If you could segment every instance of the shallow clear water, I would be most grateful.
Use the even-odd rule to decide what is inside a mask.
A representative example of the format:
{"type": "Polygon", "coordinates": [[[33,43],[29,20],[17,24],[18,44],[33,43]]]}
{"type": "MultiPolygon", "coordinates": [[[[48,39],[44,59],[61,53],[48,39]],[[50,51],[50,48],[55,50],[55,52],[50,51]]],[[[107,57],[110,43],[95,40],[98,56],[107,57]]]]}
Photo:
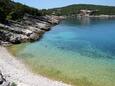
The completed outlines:
{"type": "Polygon", "coordinates": [[[78,86],[115,86],[115,20],[113,19],[91,19],[85,18],[87,19],[81,19],[71,18],[63,21],[58,25],[52,28],[52,30],[46,33],[41,40],[34,43],[30,43],[13,46],[9,50],[15,51],[15,55],[27,63],[32,69],[34,71],[41,74],[49,77],[67,82],[78,86]]]}

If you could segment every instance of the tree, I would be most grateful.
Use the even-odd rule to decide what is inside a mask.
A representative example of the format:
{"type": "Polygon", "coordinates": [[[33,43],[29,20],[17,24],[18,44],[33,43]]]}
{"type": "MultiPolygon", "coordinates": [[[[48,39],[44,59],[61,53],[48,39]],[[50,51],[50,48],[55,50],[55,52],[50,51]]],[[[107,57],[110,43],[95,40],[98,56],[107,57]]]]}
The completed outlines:
{"type": "Polygon", "coordinates": [[[5,14],[0,8],[0,22],[3,23],[5,22],[5,18],[6,18],[5,14]]]}

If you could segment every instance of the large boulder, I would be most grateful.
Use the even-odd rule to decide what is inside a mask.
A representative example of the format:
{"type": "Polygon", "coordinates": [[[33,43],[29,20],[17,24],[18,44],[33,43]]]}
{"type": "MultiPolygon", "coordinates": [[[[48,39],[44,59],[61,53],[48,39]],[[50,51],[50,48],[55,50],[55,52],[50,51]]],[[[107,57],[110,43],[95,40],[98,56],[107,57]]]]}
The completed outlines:
{"type": "Polygon", "coordinates": [[[0,85],[4,83],[3,82],[6,80],[3,78],[3,76],[0,72],[0,85]]]}
{"type": "Polygon", "coordinates": [[[22,31],[24,32],[23,33],[28,36],[30,36],[33,32],[30,30],[26,29],[22,31]]]}
{"type": "Polygon", "coordinates": [[[36,33],[32,33],[34,34],[31,34],[29,38],[30,38],[30,41],[35,41],[39,39],[40,37],[40,35],[36,33]]]}
{"type": "Polygon", "coordinates": [[[48,22],[54,25],[56,24],[60,24],[59,23],[61,19],[59,16],[47,16],[45,17],[48,21],[48,22]]]}
{"type": "Polygon", "coordinates": [[[37,23],[37,27],[41,29],[42,30],[49,31],[50,30],[50,26],[46,23],[37,23]]]}

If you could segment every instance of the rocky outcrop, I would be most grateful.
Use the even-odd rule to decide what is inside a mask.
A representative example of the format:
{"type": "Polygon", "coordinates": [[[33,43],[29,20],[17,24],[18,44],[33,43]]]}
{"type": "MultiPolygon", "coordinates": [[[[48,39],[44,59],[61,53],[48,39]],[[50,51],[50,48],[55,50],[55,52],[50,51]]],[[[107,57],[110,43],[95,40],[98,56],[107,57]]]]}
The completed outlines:
{"type": "Polygon", "coordinates": [[[57,16],[41,16],[37,17],[26,14],[22,20],[20,21],[13,21],[11,20],[7,23],[9,24],[0,24],[0,44],[2,45],[6,45],[4,46],[12,44],[17,44],[30,41],[34,41],[40,39],[41,37],[44,33],[45,32],[50,30],[52,26],[58,24],[60,22],[61,18],[57,16]]]}
{"type": "Polygon", "coordinates": [[[11,83],[7,81],[4,77],[2,73],[0,71],[0,86],[12,86],[9,84],[11,83]]]}

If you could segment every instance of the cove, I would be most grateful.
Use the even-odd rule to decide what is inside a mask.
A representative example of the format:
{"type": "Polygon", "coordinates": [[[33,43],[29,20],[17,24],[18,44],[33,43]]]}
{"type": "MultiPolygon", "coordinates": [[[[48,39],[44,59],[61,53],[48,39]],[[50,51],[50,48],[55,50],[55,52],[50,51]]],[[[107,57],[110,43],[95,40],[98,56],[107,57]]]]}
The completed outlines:
{"type": "Polygon", "coordinates": [[[115,19],[101,19],[85,18],[81,19],[73,18],[68,18],[60,23],[59,25],[53,27],[51,31],[47,32],[39,41],[33,43],[29,43],[16,45],[9,47],[9,50],[19,59],[23,60],[30,68],[33,72],[46,76],[52,79],[63,81],[70,84],[77,86],[115,86],[115,19]]]}

